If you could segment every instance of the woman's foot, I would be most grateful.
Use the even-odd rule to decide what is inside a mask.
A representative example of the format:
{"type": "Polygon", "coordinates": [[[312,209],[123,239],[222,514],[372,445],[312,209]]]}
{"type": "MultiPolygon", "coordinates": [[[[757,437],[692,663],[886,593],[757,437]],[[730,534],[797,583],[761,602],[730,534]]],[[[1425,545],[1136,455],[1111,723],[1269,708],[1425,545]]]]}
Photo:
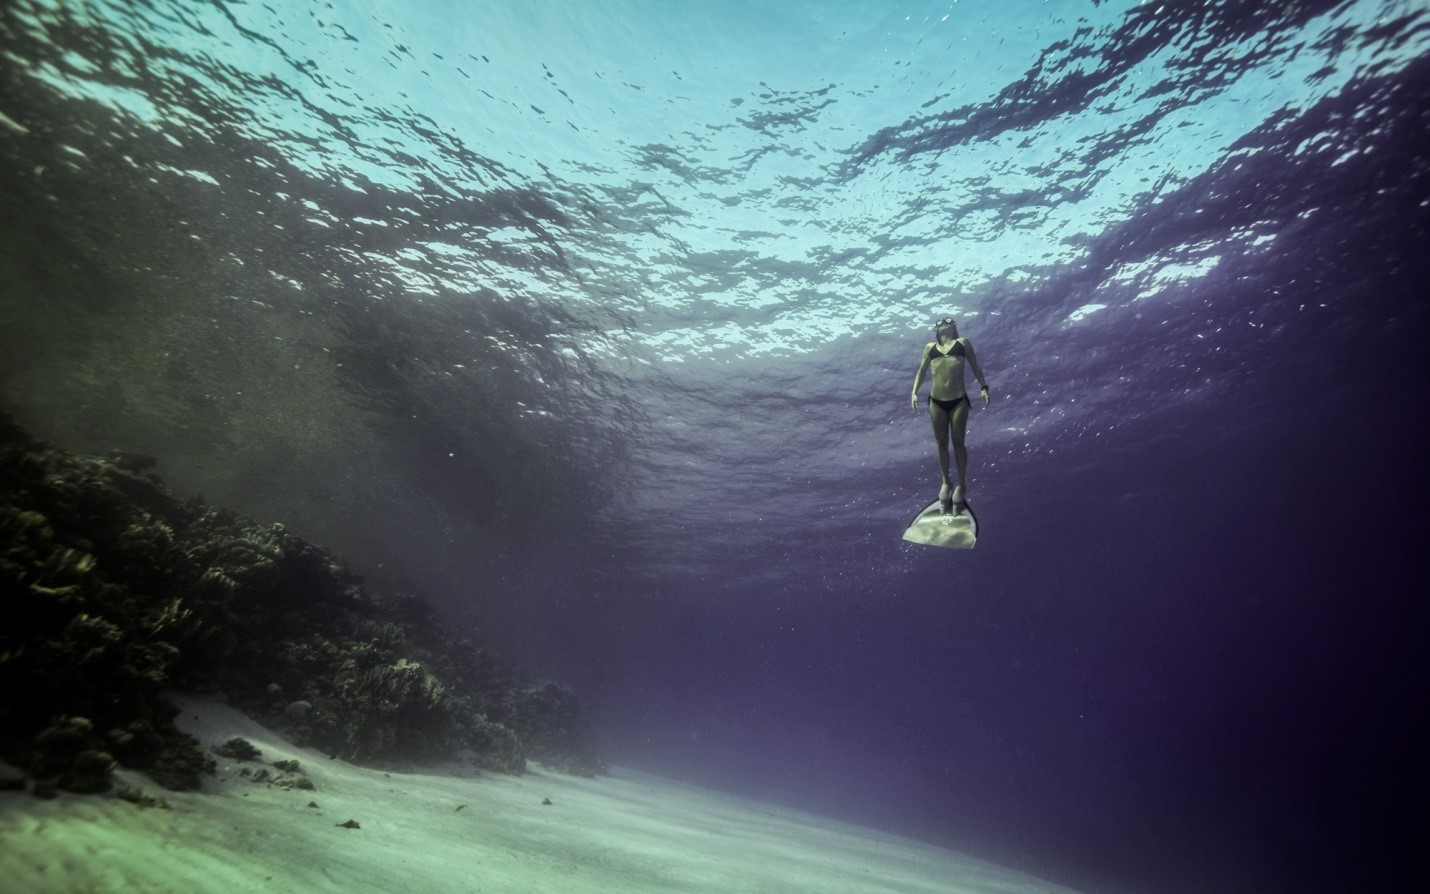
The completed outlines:
{"type": "Polygon", "coordinates": [[[943,514],[948,514],[952,512],[951,486],[948,482],[944,482],[940,489],[939,498],[940,507],[943,514]]]}
{"type": "Polygon", "coordinates": [[[964,485],[959,485],[954,487],[950,496],[949,501],[955,509],[960,515],[966,505],[966,491],[964,485]]]}

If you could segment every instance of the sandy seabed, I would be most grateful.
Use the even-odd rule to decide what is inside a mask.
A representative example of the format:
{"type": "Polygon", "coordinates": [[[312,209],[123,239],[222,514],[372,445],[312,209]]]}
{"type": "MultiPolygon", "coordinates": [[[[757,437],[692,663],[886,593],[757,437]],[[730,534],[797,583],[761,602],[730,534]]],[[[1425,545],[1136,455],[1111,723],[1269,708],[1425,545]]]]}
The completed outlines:
{"type": "Polygon", "coordinates": [[[0,892],[425,892],[584,894],[591,892],[759,892],[999,894],[1064,894],[1068,889],[944,849],[619,768],[606,778],[584,779],[535,770],[521,777],[438,771],[398,773],[353,766],[293,744],[215,700],[185,699],[179,725],[209,746],[242,736],[263,751],[259,761],[244,763],[224,758],[203,792],[167,793],[136,772],[121,771],[118,780],[166,799],[170,809],[143,808],[114,796],[62,795],[46,802],[19,791],[0,793],[0,892]],[[288,789],[253,780],[250,775],[278,760],[297,760],[315,790],[288,789]]]}

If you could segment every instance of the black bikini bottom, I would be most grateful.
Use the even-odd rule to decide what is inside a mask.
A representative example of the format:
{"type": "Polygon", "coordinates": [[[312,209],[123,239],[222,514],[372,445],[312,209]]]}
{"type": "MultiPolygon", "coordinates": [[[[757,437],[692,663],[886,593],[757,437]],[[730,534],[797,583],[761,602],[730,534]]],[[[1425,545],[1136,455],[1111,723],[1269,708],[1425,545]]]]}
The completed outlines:
{"type": "Polygon", "coordinates": [[[942,410],[951,415],[961,404],[970,401],[966,393],[959,398],[951,400],[945,400],[934,398],[930,396],[928,399],[930,403],[938,405],[942,410]]]}

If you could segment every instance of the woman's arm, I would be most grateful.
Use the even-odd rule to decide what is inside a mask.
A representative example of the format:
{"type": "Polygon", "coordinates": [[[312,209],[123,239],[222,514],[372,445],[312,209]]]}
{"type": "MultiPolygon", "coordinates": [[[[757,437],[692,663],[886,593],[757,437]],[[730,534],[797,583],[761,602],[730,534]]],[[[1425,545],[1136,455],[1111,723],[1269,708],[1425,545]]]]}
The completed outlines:
{"type": "Polygon", "coordinates": [[[917,410],[917,403],[918,391],[925,374],[929,367],[930,363],[930,353],[933,343],[929,343],[925,348],[921,357],[921,361],[916,374],[911,393],[911,408],[917,410]]]}
{"type": "Polygon", "coordinates": [[[971,341],[965,338],[963,342],[967,361],[981,387],[981,396],[986,407],[990,401],[990,395],[985,375],[978,361],[971,341]]]}

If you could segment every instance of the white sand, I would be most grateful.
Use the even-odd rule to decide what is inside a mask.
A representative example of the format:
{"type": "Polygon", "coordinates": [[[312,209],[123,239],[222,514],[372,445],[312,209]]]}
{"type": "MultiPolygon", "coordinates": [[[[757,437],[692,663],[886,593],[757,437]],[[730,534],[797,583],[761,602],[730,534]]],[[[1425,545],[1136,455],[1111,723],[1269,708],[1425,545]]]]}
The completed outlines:
{"type": "Polygon", "coordinates": [[[591,892],[849,892],[937,892],[944,894],[1049,894],[1064,889],[948,850],[779,808],[772,808],[623,769],[591,781],[536,770],[524,776],[391,773],[356,767],[292,745],[243,715],[214,701],[186,700],[180,726],[210,745],[241,735],[263,751],[259,764],[224,759],[203,793],[167,793],[139,773],[120,773],[121,780],[167,799],[172,809],[143,809],[113,796],[68,795],[46,802],[24,793],[0,792],[0,892],[425,892],[580,894],[591,892]],[[296,758],[317,790],[290,790],[253,782],[238,771],[296,758]],[[337,827],[352,818],[361,829],[337,827]]]}

